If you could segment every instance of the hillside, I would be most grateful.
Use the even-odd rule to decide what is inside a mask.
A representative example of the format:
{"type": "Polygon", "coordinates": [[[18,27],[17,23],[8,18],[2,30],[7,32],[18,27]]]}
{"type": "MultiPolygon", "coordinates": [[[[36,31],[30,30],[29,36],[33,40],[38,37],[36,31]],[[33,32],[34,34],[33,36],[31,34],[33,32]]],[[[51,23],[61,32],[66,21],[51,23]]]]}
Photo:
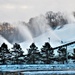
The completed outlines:
{"type": "MultiPolygon", "coordinates": [[[[42,44],[43,46],[45,42],[50,42],[50,43],[52,47],[56,47],[70,42],[75,41],[75,35],[74,37],[75,31],[74,33],[75,29],[75,23],[71,23],[73,24],[67,24],[63,27],[60,29],[59,28],[61,27],[59,27],[54,30],[51,30],[49,27],[48,31],[39,36],[35,38],[33,38],[33,41],[27,41],[22,43],[21,44],[22,47],[26,49],[29,48],[30,44],[33,42],[35,43],[39,50],[42,46],[42,44]],[[49,39],[50,37],[50,41],[49,39]]],[[[68,48],[70,48],[70,49],[74,47],[74,46],[68,48]]],[[[71,50],[70,52],[72,52],[71,50]]]]}

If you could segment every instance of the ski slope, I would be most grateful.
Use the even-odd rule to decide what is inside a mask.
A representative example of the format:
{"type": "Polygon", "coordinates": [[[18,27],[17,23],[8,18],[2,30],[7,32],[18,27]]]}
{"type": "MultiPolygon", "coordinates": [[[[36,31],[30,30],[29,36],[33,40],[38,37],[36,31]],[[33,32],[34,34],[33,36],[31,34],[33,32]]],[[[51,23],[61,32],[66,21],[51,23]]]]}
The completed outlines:
{"type": "MultiPolygon", "coordinates": [[[[69,24],[63,25],[65,26],[60,29],[59,28],[59,27],[55,29],[57,30],[54,30],[48,29],[47,32],[46,32],[39,36],[35,38],[33,38],[33,41],[28,41],[21,43],[21,45],[24,51],[26,51],[26,49],[28,49],[31,43],[34,42],[40,51],[40,48],[43,47],[41,46],[45,44],[45,42],[49,42],[50,43],[52,47],[56,47],[70,42],[75,41],[75,23],[73,23],[69,24]],[[51,40],[48,39],[49,37],[50,39],[51,40]],[[60,42],[63,41],[63,43],[60,42]]],[[[74,47],[74,46],[68,48],[70,48],[70,49],[74,47]]]]}
{"type": "Polygon", "coordinates": [[[38,42],[38,41],[40,42],[41,41],[41,42],[45,42],[46,41],[47,42],[48,41],[48,37],[50,37],[50,42],[53,47],[59,46],[57,46],[62,44],[61,41],[63,41],[63,45],[64,43],[68,43],[73,41],[75,41],[75,23],[72,23],[72,24],[67,24],[63,28],[59,29],[57,28],[56,30],[53,31],[51,30],[50,30],[49,31],[38,37],[34,40],[38,42]],[[37,39],[40,39],[40,40],[37,40],[37,39]],[[41,40],[42,40],[42,41],[41,40]]]}
{"type": "Polygon", "coordinates": [[[75,23],[71,23],[73,24],[68,24],[63,27],[62,29],[56,30],[55,29],[55,33],[60,39],[61,37],[61,41],[62,40],[65,42],[70,42],[75,41],[75,23]]]}

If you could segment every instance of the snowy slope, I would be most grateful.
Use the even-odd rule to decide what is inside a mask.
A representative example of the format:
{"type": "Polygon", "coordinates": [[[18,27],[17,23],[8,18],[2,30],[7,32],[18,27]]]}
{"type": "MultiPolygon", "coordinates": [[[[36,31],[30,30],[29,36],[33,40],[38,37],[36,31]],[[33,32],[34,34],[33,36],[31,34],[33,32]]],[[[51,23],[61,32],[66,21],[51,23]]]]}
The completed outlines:
{"type": "Polygon", "coordinates": [[[68,24],[63,27],[62,29],[56,30],[55,29],[55,33],[60,39],[61,37],[61,41],[62,40],[65,42],[70,42],[75,41],[75,23],[71,23],[73,24],[68,24]]]}
{"type": "Polygon", "coordinates": [[[34,39],[34,42],[38,45],[42,47],[42,44],[43,46],[45,42],[50,42],[51,46],[52,44],[52,48],[53,47],[60,45],[60,41],[61,41],[59,37],[55,34],[53,30],[49,30],[49,31],[34,39]],[[49,40],[50,37],[50,41],[49,40]]]}
{"type": "Polygon", "coordinates": [[[75,41],[75,23],[71,24],[66,24],[63,28],[54,30],[54,31],[50,29],[48,30],[49,31],[36,38],[33,40],[37,43],[38,41],[38,43],[42,43],[42,41],[44,45],[44,42],[48,42],[49,41],[48,38],[50,38],[50,42],[53,47],[55,47],[59,45],[61,45],[61,41],[63,41],[63,45],[64,43],[68,43],[74,41],[75,41]]]}
{"type": "MultiPolygon", "coordinates": [[[[39,36],[35,38],[33,38],[33,41],[26,41],[26,42],[21,43],[21,46],[24,48],[29,48],[30,44],[33,42],[34,42],[39,49],[43,46],[41,45],[44,45],[45,42],[51,42],[50,43],[52,47],[56,47],[61,45],[67,43],[74,41],[75,41],[75,23],[71,23],[73,24],[67,24],[62,28],[60,29],[58,28],[55,30],[54,31],[50,29],[47,29],[47,32],[46,32],[39,36]],[[50,41],[49,40],[48,38],[50,38],[50,41]],[[63,43],[60,42],[63,41],[63,43]]],[[[72,48],[74,47],[73,45],[72,48]]],[[[71,49],[71,48],[70,47],[70,49],[71,49]]]]}

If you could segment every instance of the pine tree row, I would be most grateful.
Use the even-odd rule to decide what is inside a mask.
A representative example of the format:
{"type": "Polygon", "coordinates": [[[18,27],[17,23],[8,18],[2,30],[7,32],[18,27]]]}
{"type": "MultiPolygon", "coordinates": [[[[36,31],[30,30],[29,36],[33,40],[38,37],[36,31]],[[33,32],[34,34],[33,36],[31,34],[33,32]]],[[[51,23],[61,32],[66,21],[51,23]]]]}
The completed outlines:
{"type": "Polygon", "coordinates": [[[68,63],[68,60],[71,59],[72,59],[74,63],[75,57],[75,48],[73,54],[71,55],[67,54],[67,52],[66,48],[59,48],[57,51],[58,55],[55,55],[54,51],[50,44],[47,42],[43,45],[43,46],[39,52],[38,47],[36,47],[35,43],[33,43],[31,44],[29,49],[26,50],[28,50],[28,54],[25,55],[22,49],[19,44],[15,43],[13,46],[12,51],[8,49],[8,46],[4,43],[1,45],[0,50],[0,65],[4,65],[11,64],[11,65],[18,64],[54,64],[55,62],[65,64],[63,63],[68,63]]]}

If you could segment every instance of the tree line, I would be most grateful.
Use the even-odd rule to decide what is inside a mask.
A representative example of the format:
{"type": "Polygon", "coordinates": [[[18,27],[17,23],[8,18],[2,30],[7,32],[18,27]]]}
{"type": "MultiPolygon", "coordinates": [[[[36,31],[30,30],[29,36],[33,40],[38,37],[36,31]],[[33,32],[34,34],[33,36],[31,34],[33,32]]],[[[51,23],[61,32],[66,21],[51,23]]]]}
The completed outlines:
{"type": "Polygon", "coordinates": [[[48,42],[46,42],[42,47],[39,52],[37,45],[36,47],[35,43],[32,43],[29,48],[28,50],[27,48],[28,53],[26,54],[24,54],[24,52],[19,44],[15,43],[13,46],[12,50],[8,49],[8,48],[7,44],[3,43],[0,48],[0,65],[4,65],[11,64],[11,65],[18,64],[54,64],[56,61],[57,65],[59,63],[66,64],[64,63],[69,63],[68,59],[69,61],[70,59],[73,60],[73,64],[75,61],[75,49],[73,49],[73,53],[71,55],[68,53],[66,48],[64,47],[57,48],[59,49],[57,51],[58,55],[55,55],[54,50],[48,42]]]}

